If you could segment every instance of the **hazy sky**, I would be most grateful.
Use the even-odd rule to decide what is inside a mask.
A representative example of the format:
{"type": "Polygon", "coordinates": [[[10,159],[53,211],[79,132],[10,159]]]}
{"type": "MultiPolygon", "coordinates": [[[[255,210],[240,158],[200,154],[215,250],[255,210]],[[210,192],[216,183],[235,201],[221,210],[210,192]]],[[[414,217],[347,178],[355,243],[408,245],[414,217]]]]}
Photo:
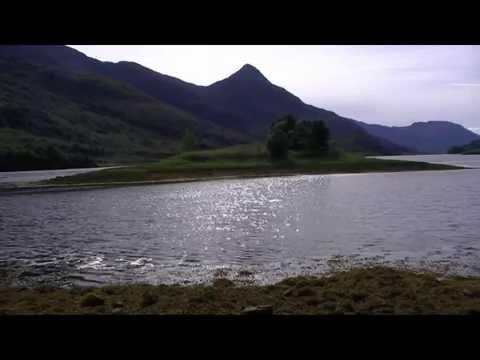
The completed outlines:
{"type": "Polygon", "coordinates": [[[480,46],[362,46],[274,46],[258,45],[246,46],[164,45],[134,46],[77,45],[71,46],[89,56],[105,61],[134,61],[161,73],[170,75],[198,85],[208,85],[228,76],[247,63],[257,67],[271,82],[284,88],[301,98],[304,102],[333,111],[340,115],[371,123],[403,126],[416,121],[445,120],[456,122],[480,133],[480,46]]]}

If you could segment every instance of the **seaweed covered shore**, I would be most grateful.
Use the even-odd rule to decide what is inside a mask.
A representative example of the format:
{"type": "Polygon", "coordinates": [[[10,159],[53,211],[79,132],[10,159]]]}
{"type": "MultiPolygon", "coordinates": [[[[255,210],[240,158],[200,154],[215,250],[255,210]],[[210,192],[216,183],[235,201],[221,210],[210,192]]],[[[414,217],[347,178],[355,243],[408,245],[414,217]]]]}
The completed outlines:
{"type": "Polygon", "coordinates": [[[156,286],[140,284],[126,285],[112,285],[94,288],[27,288],[5,287],[0,290],[0,314],[113,314],[198,315],[268,314],[279,315],[300,314],[304,315],[373,314],[480,314],[480,278],[454,277],[442,278],[439,274],[429,273],[422,273],[379,266],[367,268],[358,268],[323,276],[305,276],[288,278],[276,284],[264,286],[250,285],[238,285],[224,278],[219,278],[211,285],[160,285],[156,286]]]}

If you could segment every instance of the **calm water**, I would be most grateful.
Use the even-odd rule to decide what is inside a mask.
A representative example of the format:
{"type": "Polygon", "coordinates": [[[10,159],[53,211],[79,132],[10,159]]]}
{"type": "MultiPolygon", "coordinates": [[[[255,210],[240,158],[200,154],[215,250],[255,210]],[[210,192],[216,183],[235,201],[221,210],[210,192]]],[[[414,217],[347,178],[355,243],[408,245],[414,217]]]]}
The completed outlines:
{"type": "MultiPolygon", "coordinates": [[[[0,266],[15,274],[16,283],[29,284],[85,285],[135,281],[159,283],[208,281],[220,273],[231,278],[262,283],[274,282],[287,275],[324,272],[334,267],[372,262],[431,268],[451,273],[480,274],[480,169],[463,170],[290,177],[232,180],[50,193],[0,195],[0,266]]],[[[460,161],[478,164],[480,157],[470,156],[460,161]]]]}

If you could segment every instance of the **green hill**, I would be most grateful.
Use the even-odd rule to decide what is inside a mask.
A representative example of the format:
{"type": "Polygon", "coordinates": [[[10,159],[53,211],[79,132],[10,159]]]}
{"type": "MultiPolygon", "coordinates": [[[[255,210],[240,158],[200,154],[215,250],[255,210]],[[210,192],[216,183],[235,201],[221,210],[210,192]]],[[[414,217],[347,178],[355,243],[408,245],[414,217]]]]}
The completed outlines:
{"type": "Polygon", "coordinates": [[[176,152],[178,144],[186,129],[192,130],[200,139],[200,147],[205,148],[229,145],[246,141],[246,137],[232,130],[224,129],[205,120],[200,121],[194,116],[151,97],[128,85],[99,75],[76,73],[4,59],[0,58],[0,170],[18,170],[91,166],[95,162],[128,161],[164,157],[176,152]]]}

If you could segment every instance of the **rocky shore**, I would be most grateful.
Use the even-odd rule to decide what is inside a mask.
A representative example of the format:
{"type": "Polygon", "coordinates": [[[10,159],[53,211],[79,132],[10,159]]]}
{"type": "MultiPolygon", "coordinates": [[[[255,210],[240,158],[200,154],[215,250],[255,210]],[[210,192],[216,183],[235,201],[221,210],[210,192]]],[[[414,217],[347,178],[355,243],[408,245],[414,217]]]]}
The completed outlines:
{"type": "Polygon", "coordinates": [[[247,285],[238,285],[224,278],[219,278],[211,285],[184,286],[180,285],[116,285],[94,288],[4,288],[0,290],[0,314],[148,314],[163,315],[194,314],[223,315],[241,314],[248,315],[279,315],[300,314],[304,315],[397,314],[480,314],[480,278],[453,277],[443,278],[437,274],[416,272],[376,266],[369,268],[359,268],[318,277],[302,277],[288,278],[276,284],[267,286],[247,285]]]}

